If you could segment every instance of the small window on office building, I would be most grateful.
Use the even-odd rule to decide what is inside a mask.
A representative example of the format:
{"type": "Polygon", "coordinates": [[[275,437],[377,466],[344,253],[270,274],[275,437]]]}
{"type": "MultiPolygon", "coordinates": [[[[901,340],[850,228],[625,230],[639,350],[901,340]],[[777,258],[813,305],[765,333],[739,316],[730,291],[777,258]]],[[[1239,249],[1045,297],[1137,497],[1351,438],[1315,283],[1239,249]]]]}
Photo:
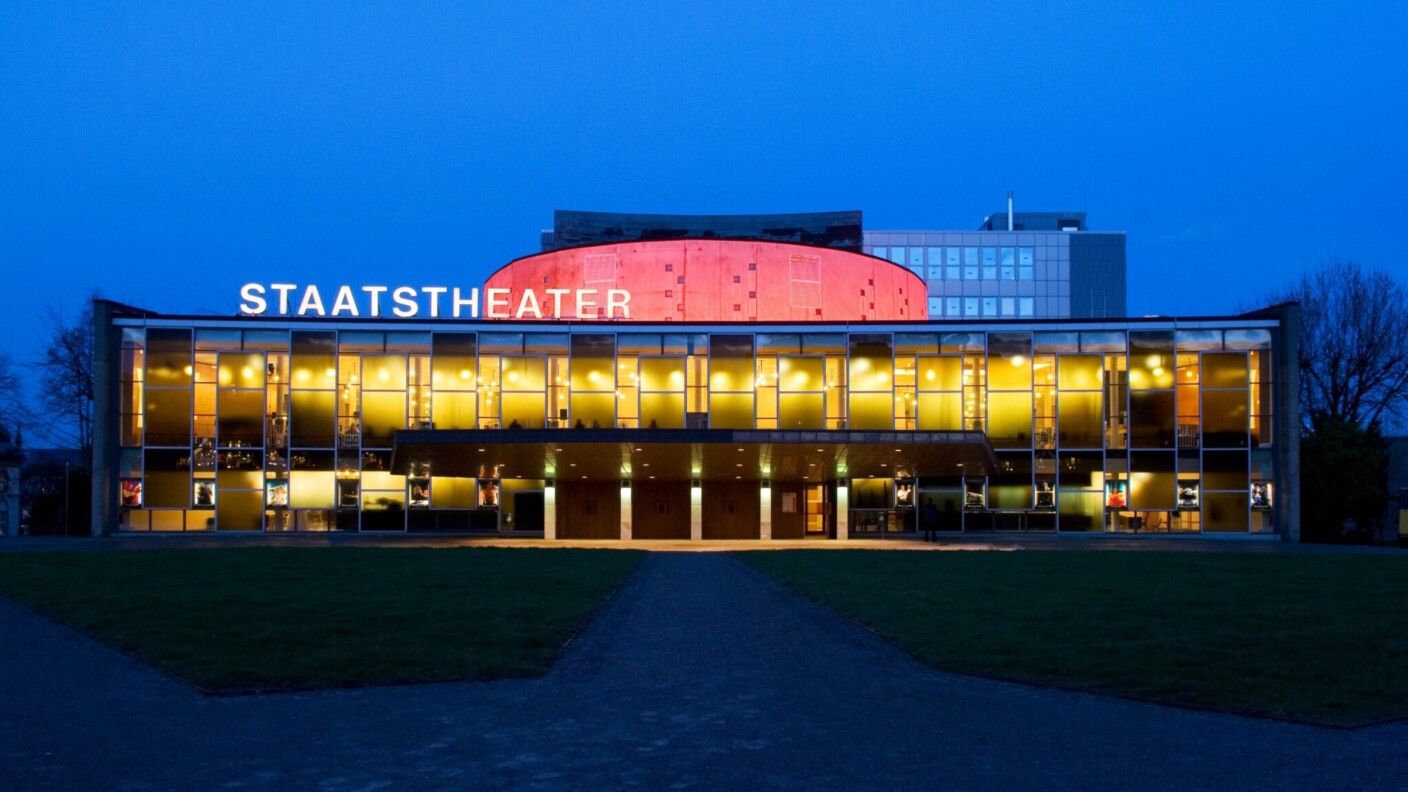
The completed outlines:
{"type": "Polygon", "coordinates": [[[1016,310],[1015,299],[1010,297],[1001,298],[1001,315],[1004,317],[1011,317],[1016,315],[1016,310]]]}
{"type": "Polygon", "coordinates": [[[1034,298],[1030,297],[1019,298],[1019,317],[1032,317],[1034,314],[1034,298]]]}
{"type": "Polygon", "coordinates": [[[903,247],[892,247],[890,259],[893,263],[903,266],[905,263],[905,259],[906,249],[903,247]]]}
{"type": "Polygon", "coordinates": [[[928,316],[931,317],[937,317],[942,316],[942,307],[943,309],[941,298],[933,297],[929,297],[927,302],[928,316]]]}
{"type": "Polygon", "coordinates": [[[961,298],[955,297],[946,298],[947,316],[954,317],[961,316],[961,298]]]}
{"type": "Polygon", "coordinates": [[[997,298],[993,297],[986,297],[982,299],[982,315],[985,317],[997,316],[997,298]]]}
{"type": "Polygon", "coordinates": [[[979,315],[978,306],[978,298],[974,297],[964,298],[964,316],[975,317],[979,315]]]}

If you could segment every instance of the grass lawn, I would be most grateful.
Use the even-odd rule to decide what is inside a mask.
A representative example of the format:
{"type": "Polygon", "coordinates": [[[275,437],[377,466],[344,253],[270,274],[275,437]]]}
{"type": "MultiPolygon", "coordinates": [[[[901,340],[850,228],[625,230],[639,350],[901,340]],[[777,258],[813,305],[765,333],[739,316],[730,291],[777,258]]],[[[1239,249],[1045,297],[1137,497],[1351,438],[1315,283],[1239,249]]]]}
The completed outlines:
{"type": "Polygon", "coordinates": [[[948,671],[1260,715],[1347,726],[1408,717],[1408,556],[1217,553],[1095,552],[927,552],[795,551],[741,553],[736,557],[820,603],[853,618],[929,664],[948,671]]]}
{"type": "Polygon", "coordinates": [[[566,642],[639,563],[641,553],[568,549],[459,548],[235,548],[220,549],[0,554],[0,593],[212,692],[223,692],[531,676],[543,673],[566,642]]]}

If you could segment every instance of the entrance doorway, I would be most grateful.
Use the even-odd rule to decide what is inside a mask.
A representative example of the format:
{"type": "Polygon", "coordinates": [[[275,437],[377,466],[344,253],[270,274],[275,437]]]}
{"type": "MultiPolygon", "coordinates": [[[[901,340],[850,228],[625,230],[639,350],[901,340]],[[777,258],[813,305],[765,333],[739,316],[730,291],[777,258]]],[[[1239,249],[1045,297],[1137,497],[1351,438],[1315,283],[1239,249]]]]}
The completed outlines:
{"type": "Polygon", "coordinates": [[[805,510],[804,525],[804,538],[814,538],[825,539],[828,535],[826,515],[825,485],[808,485],[804,489],[805,510]]]}
{"type": "Polygon", "coordinates": [[[513,494],[513,531],[542,532],[544,528],[544,493],[540,491],[524,491],[513,494]]]}
{"type": "Polygon", "coordinates": [[[537,480],[515,479],[506,479],[501,482],[499,501],[501,515],[500,530],[506,532],[541,533],[544,529],[544,482],[537,480]]]}

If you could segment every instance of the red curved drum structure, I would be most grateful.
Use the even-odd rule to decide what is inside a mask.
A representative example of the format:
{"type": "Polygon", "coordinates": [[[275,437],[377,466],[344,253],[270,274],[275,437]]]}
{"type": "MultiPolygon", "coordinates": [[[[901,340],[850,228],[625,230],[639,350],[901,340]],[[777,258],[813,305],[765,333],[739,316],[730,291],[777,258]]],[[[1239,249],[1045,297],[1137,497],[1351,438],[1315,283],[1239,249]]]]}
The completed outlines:
{"type": "Polygon", "coordinates": [[[692,239],[630,242],[565,249],[517,259],[497,271],[486,281],[484,319],[570,319],[715,322],[744,321],[817,322],[916,320],[927,319],[927,288],[916,274],[881,258],[839,250],[775,242],[692,239]]]}

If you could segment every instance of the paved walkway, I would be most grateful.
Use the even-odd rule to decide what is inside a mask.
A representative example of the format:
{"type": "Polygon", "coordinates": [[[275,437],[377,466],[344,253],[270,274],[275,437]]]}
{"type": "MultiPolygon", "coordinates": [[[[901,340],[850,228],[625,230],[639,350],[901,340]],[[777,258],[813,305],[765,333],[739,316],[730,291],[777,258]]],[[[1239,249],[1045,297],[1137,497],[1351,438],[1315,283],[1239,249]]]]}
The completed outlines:
{"type": "Polygon", "coordinates": [[[1408,789],[1408,723],[1343,732],[953,676],[931,670],[852,624],[785,591],[729,556],[709,553],[653,553],[544,678],[483,684],[449,684],[213,699],[7,602],[0,601],[0,781],[2,789],[379,789],[383,788],[598,789],[1018,789],[1408,789]]]}
{"type": "Polygon", "coordinates": [[[323,533],[256,533],[244,534],[192,533],[131,533],[99,538],[42,536],[0,537],[0,552],[44,552],[56,550],[93,550],[192,549],[244,547],[447,547],[478,546],[529,547],[571,547],[657,551],[724,552],[800,549],[817,550],[1042,550],[1193,551],[1271,553],[1361,553],[1382,554],[1408,553],[1408,547],[1284,543],[1272,536],[1233,536],[1149,534],[1129,535],[1030,533],[977,533],[944,535],[935,543],[925,543],[916,535],[912,538],[829,540],[587,540],[544,540],[540,538],[493,535],[470,535],[323,533]]]}

